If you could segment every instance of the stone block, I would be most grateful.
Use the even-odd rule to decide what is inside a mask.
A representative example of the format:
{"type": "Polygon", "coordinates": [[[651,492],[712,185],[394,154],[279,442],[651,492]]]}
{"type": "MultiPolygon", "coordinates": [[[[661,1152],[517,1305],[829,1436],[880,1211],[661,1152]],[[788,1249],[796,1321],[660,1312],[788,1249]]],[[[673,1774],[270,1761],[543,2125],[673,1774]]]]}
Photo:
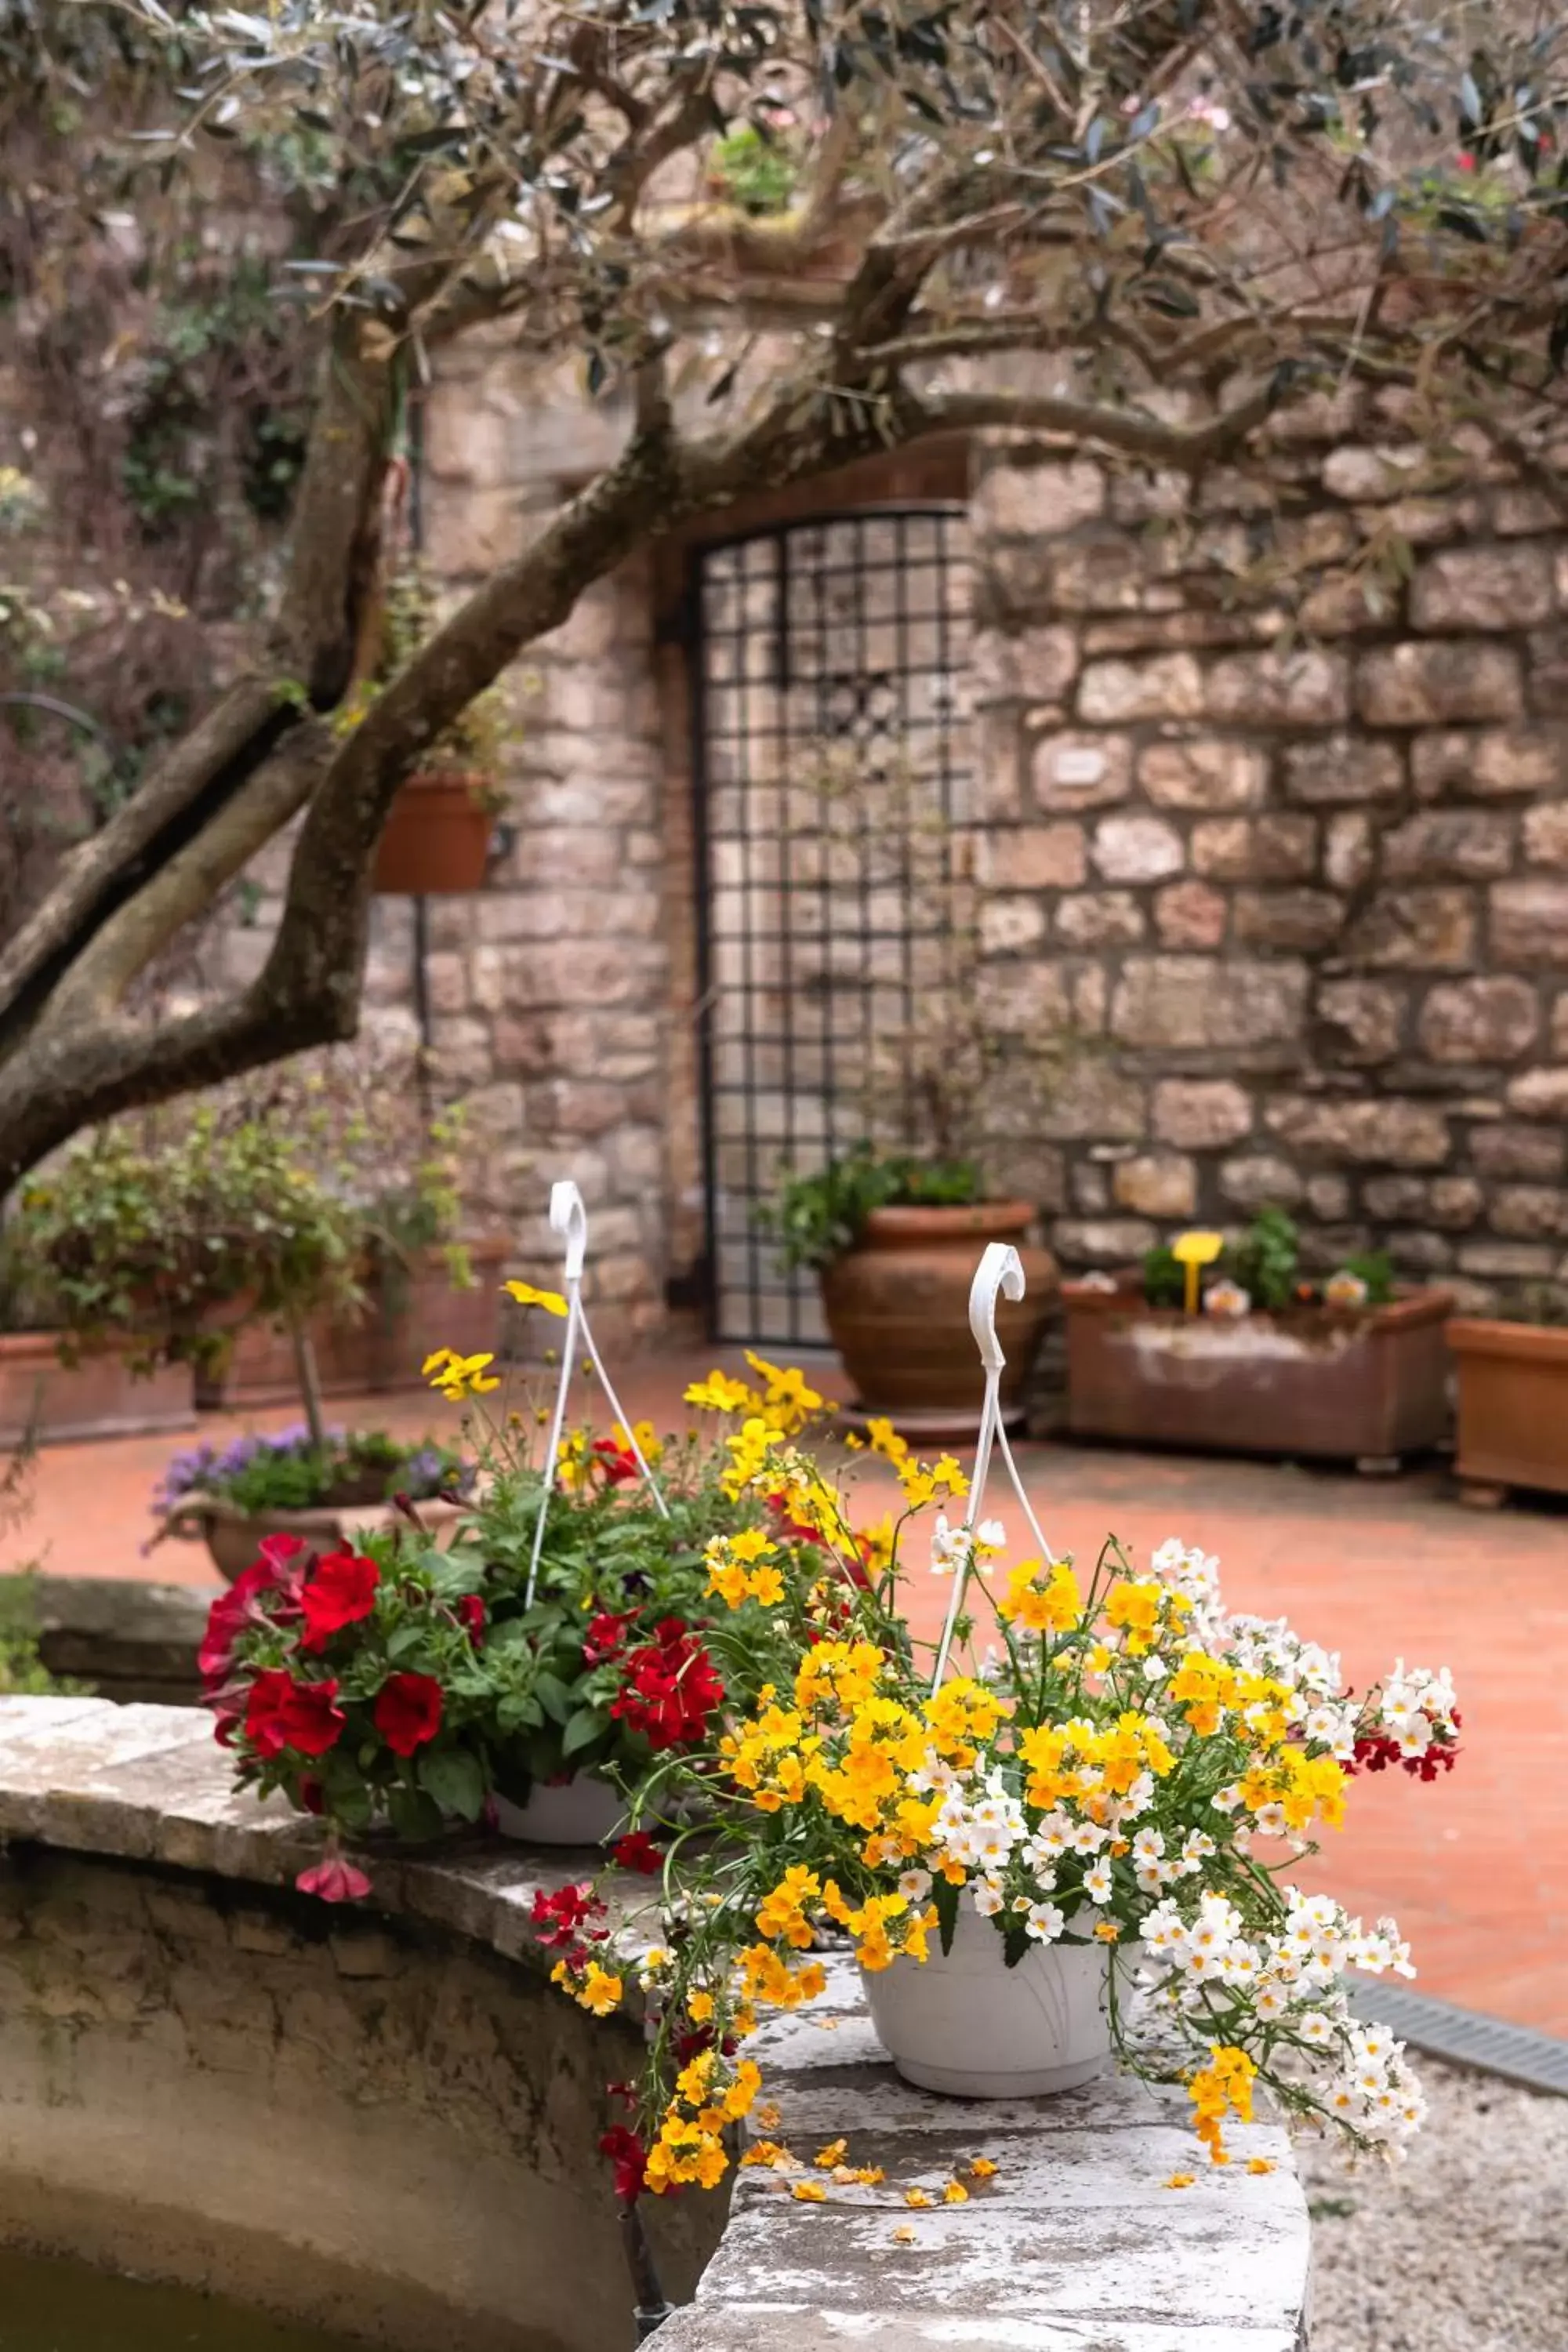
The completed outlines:
{"type": "Polygon", "coordinates": [[[1500,798],[1517,794],[1548,798],[1568,788],[1568,732],[1559,730],[1518,728],[1500,730],[1454,731],[1416,737],[1411,747],[1412,779],[1417,798],[1500,798]]]}
{"type": "Polygon", "coordinates": [[[1058,547],[1051,552],[1048,599],[1050,610],[1088,614],[1137,611],[1142,602],[1151,566],[1148,552],[1134,537],[1121,532],[1081,537],[1058,547]]]}
{"type": "Polygon", "coordinates": [[[1076,948],[1133,944],[1146,937],[1146,918],[1139,900],[1127,890],[1109,890],[1064,896],[1057,904],[1054,933],[1062,943],[1076,948]]]}
{"type": "Polygon", "coordinates": [[[1514,826],[1510,815],[1496,810],[1447,809],[1423,811],[1383,835],[1383,872],[1392,880],[1489,879],[1507,873],[1512,864],[1514,826]]]}
{"type": "Polygon", "coordinates": [[[1286,799],[1310,805],[1352,805],[1398,798],[1405,787],[1405,761],[1400,749],[1393,744],[1341,733],[1328,739],[1292,745],[1283,754],[1283,774],[1286,799]]]}
{"type": "Polygon", "coordinates": [[[1427,727],[1458,720],[1510,719],[1521,716],[1524,706],[1522,673],[1518,654],[1510,647],[1484,640],[1448,639],[1444,641],[1409,642],[1362,653],[1355,667],[1355,708],[1361,719],[1369,725],[1406,728],[1427,727]]]}
{"type": "Polygon", "coordinates": [[[1083,826],[1065,821],[1057,824],[990,830],[982,835],[978,845],[980,878],[988,887],[1010,887],[1017,889],[1078,888],[1087,877],[1087,843],[1083,826]]]}
{"type": "Polygon", "coordinates": [[[1257,747],[1226,739],[1154,743],[1143,750],[1138,763],[1138,780],[1145,795],[1159,807],[1215,813],[1255,807],[1265,798],[1268,779],[1268,756],[1257,747]]]}
{"type": "Polygon", "coordinates": [[[1568,1122],[1568,1066],[1544,1066],[1521,1074],[1508,1084],[1507,1097],[1509,1108],[1525,1117],[1568,1122]]]}
{"type": "Polygon", "coordinates": [[[1183,652],[1152,656],[1146,660],[1100,660],[1086,665],[1079,686],[1078,714],[1085,721],[1113,726],[1156,719],[1194,718],[1204,708],[1204,681],[1201,667],[1192,654],[1183,652]]]}
{"type": "Polygon", "coordinates": [[[1532,632],[1528,640],[1530,708],[1536,715],[1560,718],[1568,715],[1568,625],[1563,625],[1532,632]]]}
{"type": "Polygon", "coordinates": [[[1103,878],[1114,883],[1143,884],[1158,881],[1182,870],[1185,860],[1182,835],[1165,820],[1153,815],[1129,814],[1102,817],[1095,826],[1089,854],[1094,866],[1103,878]]]}
{"type": "Polygon", "coordinates": [[[1465,1274],[1505,1281],[1531,1281],[1550,1278],[1556,1267],[1557,1251],[1551,1244],[1502,1240],[1492,1242],[1480,1241],[1463,1244],[1458,1253],[1458,1265],[1465,1274]]]}
{"type": "Polygon", "coordinates": [[[1228,1080],[1172,1079],[1160,1081],[1153,1089],[1152,1130],[1158,1140],[1188,1150],[1214,1150],[1238,1141],[1252,1130],[1253,1108],[1251,1098],[1241,1087],[1228,1080]]]}
{"type": "Polygon", "coordinates": [[[1270,1154],[1255,1154],[1225,1160],[1219,1170],[1219,1189],[1226,1199],[1252,1215],[1268,1206],[1292,1207],[1300,1202],[1304,1189],[1301,1176],[1290,1162],[1270,1154]]]}
{"type": "Polygon", "coordinates": [[[1493,1194],[1489,1206],[1489,1223],[1496,1234],[1524,1240],[1555,1239],[1568,1232],[1568,1195],[1559,1187],[1533,1184],[1501,1185],[1493,1194]]]}
{"type": "Polygon", "coordinates": [[[1318,821],[1304,814],[1273,812],[1255,818],[1215,818],[1200,820],[1193,828],[1189,851],[1194,871],[1207,878],[1223,881],[1294,881],[1311,877],[1317,864],[1318,821]]]}
{"type": "Polygon", "coordinates": [[[1100,467],[1085,459],[1017,468],[1005,464],[987,467],[978,484],[973,504],[973,520],[980,531],[1031,540],[1065,533],[1103,514],[1106,502],[1106,481],[1100,467]]]}
{"type": "MultiPolygon", "coordinates": [[[[1471,1133],[1470,1150],[1477,1168],[1487,1177],[1551,1181],[1560,1179],[1568,1161],[1568,1142],[1561,1129],[1501,1122],[1478,1125],[1471,1133]]],[[[1568,1103],[1568,1082],[1564,1082],[1564,1101],[1568,1103]]]]}
{"type": "Polygon", "coordinates": [[[1170,885],[1157,893],[1154,904],[1155,929],[1162,945],[1175,949],[1215,949],[1224,941],[1228,918],[1228,902],[1223,894],[1203,882],[1191,879],[1170,885]]]}
{"type": "Polygon", "coordinates": [[[1105,1168],[1095,1163],[1080,1164],[1074,1168],[1072,1187],[1074,1206],[1084,1214],[1098,1215],[1106,1213],[1110,1206],[1110,1191],[1109,1172],[1105,1168]]]}
{"type": "Polygon", "coordinates": [[[1435,1060],[1448,1062],[1493,1062],[1517,1059],[1533,1045],[1540,1028],[1540,1010],[1536,988],[1521,979],[1500,975],[1437,984],[1428,991],[1418,1017],[1417,1033],[1422,1051],[1435,1060]]]}
{"type": "Polygon", "coordinates": [[[977,631],[973,639],[971,676],[975,703],[980,706],[1008,700],[1055,702],[1064,696],[1079,670],[1077,638],[1069,628],[1052,625],[1026,629],[1011,635],[991,628],[977,631]]]}
{"type": "Polygon", "coordinates": [[[1038,1124],[1040,1134],[1050,1140],[1070,1142],[1107,1142],[1140,1140],[1145,1132],[1146,1110],[1143,1086],[1100,1052],[1087,1053],[1068,1063],[1038,1124]]]}
{"type": "Polygon", "coordinates": [[[1125,1045],[1148,1049],[1235,1049],[1295,1041],[1301,1035],[1308,988],[1307,967],[1299,963],[1220,957],[1129,956],[1125,961],[1113,994],[1110,1020],[1111,1033],[1125,1045]]]}
{"type": "Polygon", "coordinates": [[[1057,1254],[1065,1265],[1108,1271],[1139,1262],[1160,1238],[1156,1225],[1141,1218],[1057,1219],[1051,1228],[1051,1243],[1057,1254]]]}
{"type": "Polygon", "coordinates": [[[1047,925],[1045,908],[1037,896],[1014,895],[987,897],[981,905],[978,928],[981,950],[987,956],[1016,954],[1041,943],[1047,925]]]}
{"type": "Polygon", "coordinates": [[[1468,546],[1447,549],[1427,559],[1418,568],[1410,590],[1409,609],[1412,625],[1420,631],[1465,630],[1510,631],[1547,620],[1554,608],[1551,555],[1543,545],[1518,543],[1510,545],[1468,546]]]}
{"type": "Polygon", "coordinates": [[[1115,1165],[1111,1181],[1112,1193],[1118,1207],[1145,1216],[1162,1219],[1190,1218],[1196,1211],[1196,1171],[1193,1160],[1180,1154],[1138,1154],[1115,1165]]]}
{"type": "Polygon", "coordinates": [[[1568,800],[1534,805],[1525,811],[1521,828],[1524,855],[1528,864],[1557,869],[1568,868],[1568,800]]]}
{"type": "Polygon", "coordinates": [[[1350,1213],[1351,1194],[1349,1183],[1343,1177],[1317,1172],[1308,1178],[1305,1189],[1306,1204],[1314,1217],[1330,1222],[1343,1220],[1350,1213]]]}
{"type": "Polygon", "coordinates": [[[1448,1229],[1461,1230],[1474,1223],[1484,1201],[1480,1187],[1470,1178],[1449,1178],[1426,1181],[1409,1175],[1387,1175],[1372,1178],[1363,1186],[1362,1202],[1369,1215],[1385,1223],[1405,1221],[1434,1223],[1448,1229]]]}
{"type": "Polygon", "coordinates": [[[1400,1167],[1438,1167],[1449,1158],[1450,1136],[1447,1119],[1432,1105],[1397,1097],[1363,1101],[1289,1095],[1276,1099],[1264,1108],[1268,1129],[1293,1149],[1339,1161],[1400,1167]]]}
{"type": "Polygon", "coordinates": [[[1341,899],[1330,891],[1304,887],[1237,891],[1235,903],[1236,936],[1238,945],[1289,950],[1321,950],[1331,945],[1342,928],[1345,912],[1341,899]]]}
{"type": "Polygon", "coordinates": [[[1359,961],[1374,967],[1442,971],[1466,969],[1475,961],[1476,913],[1471,892],[1453,886],[1380,891],[1374,896],[1354,930],[1350,951],[1359,961]]]}
{"type": "Polygon", "coordinates": [[[1503,966],[1568,968],[1568,882],[1534,878],[1493,884],[1489,895],[1490,943],[1493,959],[1503,966]]]}
{"type": "Polygon", "coordinates": [[[1227,656],[1214,664],[1207,677],[1205,704],[1207,716],[1225,723],[1249,726],[1327,727],[1350,717],[1350,668],[1346,656],[1310,646],[1227,656]]]}
{"type": "Polygon", "coordinates": [[[1560,991],[1555,997],[1552,1008],[1550,1050],[1554,1056],[1568,1059],[1568,991],[1560,991]]]}
{"type": "Polygon", "coordinates": [[[1126,737],[1080,732],[1045,733],[1035,740],[1030,754],[1030,770],[1035,798],[1041,808],[1054,814],[1070,814],[1111,804],[1126,798],[1131,787],[1132,745],[1126,737]]]}
{"type": "Polygon", "coordinates": [[[1337,889],[1354,892],[1370,877],[1374,861],[1374,837],[1372,819],[1365,812],[1346,810],[1334,813],[1326,820],[1323,835],[1323,868],[1326,880],[1337,889]]]}
{"type": "Polygon", "coordinates": [[[1405,496],[1430,475],[1431,467],[1425,452],[1415,445],[1365,446],[1352,443],[1341,445],[1331,452],[1323,467],[1323,487],[1333,495],[1351,502],[1381,501],[1405,496]]]}
{"type": "Polygon", "coordinates": [[[1326,1059],[1343,1065],[1370,1065],[1391,1058],[1398,1051],[1405,1013],[1405,993],[1397,987],[1355,976],[1322,982],[1318,988],[1314,1004],[1315,1022],[1328,1033],[1318,1047],[1326,1059]]]}

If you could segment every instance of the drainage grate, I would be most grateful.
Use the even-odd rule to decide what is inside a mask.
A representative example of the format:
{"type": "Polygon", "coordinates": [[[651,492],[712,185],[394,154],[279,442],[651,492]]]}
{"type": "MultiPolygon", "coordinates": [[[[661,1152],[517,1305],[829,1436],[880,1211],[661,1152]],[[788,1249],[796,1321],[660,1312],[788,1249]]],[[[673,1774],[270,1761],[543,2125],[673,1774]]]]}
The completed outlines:
{"type": "Polygon", "coordinates": [[[1423,2052],[1506,2077],[1532,2088],[1568,2096],[1568,2041],[1380,1983],[1356,1979],[1352,1990],[1354,2008],[1423,2052]]]}

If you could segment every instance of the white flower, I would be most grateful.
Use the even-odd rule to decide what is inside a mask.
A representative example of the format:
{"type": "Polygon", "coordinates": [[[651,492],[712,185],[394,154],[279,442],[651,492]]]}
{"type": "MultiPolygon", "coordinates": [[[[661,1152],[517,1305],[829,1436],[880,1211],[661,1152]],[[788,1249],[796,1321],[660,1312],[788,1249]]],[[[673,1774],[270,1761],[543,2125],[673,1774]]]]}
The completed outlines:
{"type": "Polygon", "coordinates": [[[1136,1864],[1146,1866],[1159,1860],[1165,1853],[1165,1842],[1161,1832],[1153,1828],[1146,1828],[1137,1832],[1132,1841],[1132,1853],[1136,1864]]]}
{"type": "Polygon", "coordinates": [[[921,1868],[911,1868],[902,1873],[898,1881],[898,1891],[911,1904],[920,1904],[924,1902],[932,1883],[931,1873],[921,1868]]]}
{"type": "Polygon", "coordinates": [[[997,1915],[1003,1908],[1004,1897],[1001,1886],[990,1878],[983,1878],[975,1883],[971,1891],[974,1909],[983,1916],[990,1917],[997,1915]]]}
{"type": "Polygon", "coordinates": [[[1086,1873],[1082,1882],[1085,1892],[1095,1905],[1103,1906],[1110,1901],[1113,1891],[1113,1874],[1109,1861],[1100,1861],[1086,1873]]]}
{"type": "Polygon", "coordinates": [[[1081,1854],[1095,1854],[1108,1841],[1109,1832],[1093,1822],[1084,1822],[1077,1824],[1072,1830],[1068,1842],[1072,1851],[1081,1854]]]}
{"type": "Polygon", "coordinates": [[[1047,1901],[1029,1906],[1025,1932],[1026,1936],[1036,1940],[1049,1942],[1060,1936],[1066,1925],[1065,1915],[1058,1906],[1047,1901]]]}

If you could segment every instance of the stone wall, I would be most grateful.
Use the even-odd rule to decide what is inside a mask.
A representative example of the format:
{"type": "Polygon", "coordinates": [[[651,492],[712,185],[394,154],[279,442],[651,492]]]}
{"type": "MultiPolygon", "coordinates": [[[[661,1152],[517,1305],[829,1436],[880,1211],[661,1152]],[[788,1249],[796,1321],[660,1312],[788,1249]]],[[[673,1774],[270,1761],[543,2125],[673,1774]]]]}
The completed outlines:
{"type": "Polygon", "coordinates": [[[1397,419],[1343,399],[1283,421],[1262,475],[1216,471],[1198,485],[1116,477],[1079,460],[1020,465],[990,451],[974,497],[984,777],[995,877],[987,920],[998,964],[1035,968],[1037,1011],[1069,1013],[1090,1040],[1050,1121],[1042,1173],[1058,1252],[1074,1267],[1127,1260],[1184,1220],[1232,1225],[1269,1202],[1299,1215],[1312,1265],[1383,1244],[1407,1276],[1451,1279],[1469,1303],[1568,1273],[1563,1121],[1568,1108],[1568,538],[1555,508],[1472,446],[1439,465],[1398,437],[1397,419]]]}

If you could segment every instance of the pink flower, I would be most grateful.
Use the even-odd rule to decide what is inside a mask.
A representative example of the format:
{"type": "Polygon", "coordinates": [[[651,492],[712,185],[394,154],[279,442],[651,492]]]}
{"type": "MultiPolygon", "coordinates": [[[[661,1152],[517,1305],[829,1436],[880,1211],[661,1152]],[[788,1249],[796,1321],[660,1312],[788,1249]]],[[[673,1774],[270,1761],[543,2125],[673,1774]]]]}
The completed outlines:
{"type": "Polygon", "coordinates": [[[295,1881],[296,1889],[331,1904],[363,1899],[372,1893],[370,1878],[336,1853],[329,1853],[321,1863],[299,1874],[295,1881]]]}

